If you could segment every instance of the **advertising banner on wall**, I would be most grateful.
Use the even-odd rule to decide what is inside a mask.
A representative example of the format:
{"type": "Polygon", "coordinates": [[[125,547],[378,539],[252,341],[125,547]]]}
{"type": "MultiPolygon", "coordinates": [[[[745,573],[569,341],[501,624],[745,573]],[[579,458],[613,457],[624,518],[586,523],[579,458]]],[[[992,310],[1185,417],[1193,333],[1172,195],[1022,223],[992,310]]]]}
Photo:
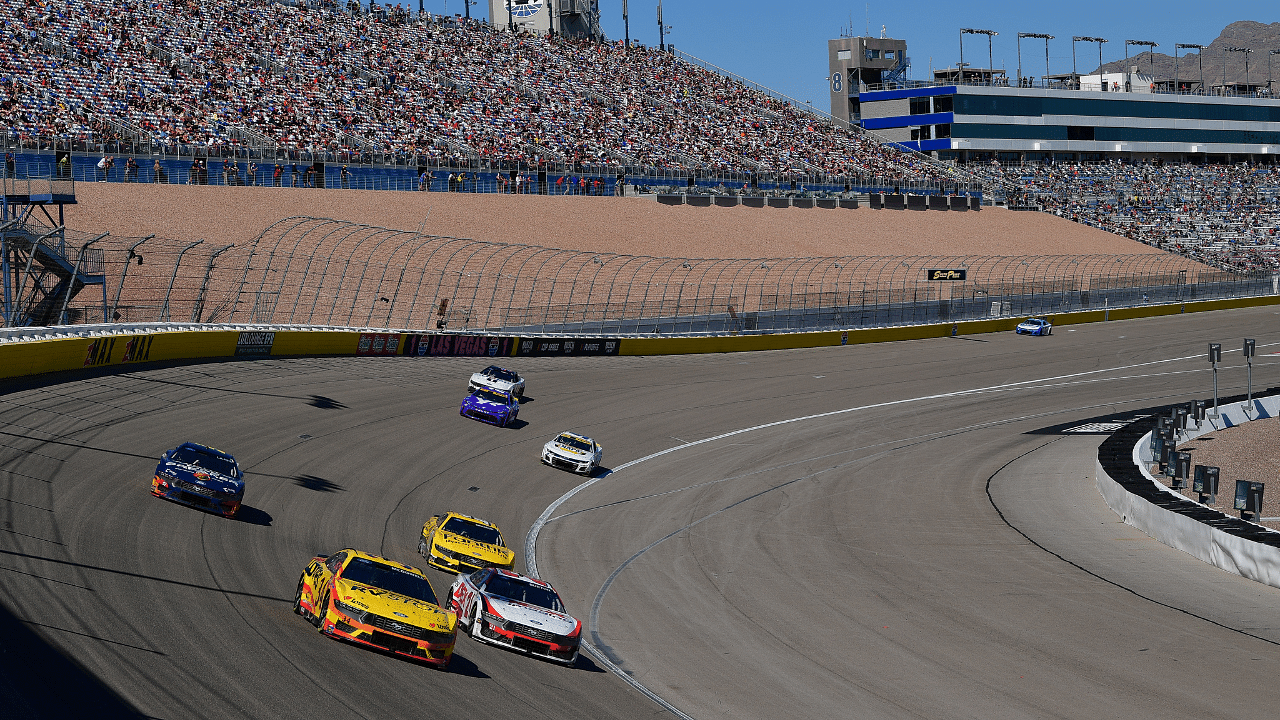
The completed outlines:
{"type": "Polygon", "coordinates": [[[401,336],[397,333],[361,333],[356,353],[359,356],[393,356],[398,354],[401,336]]]}
{"type": "Polygon", "coordinates": [[[246,356],[270,356],[275,338],[275,332],[243,331],[238,334],[235,352],[235,356],[241,357],[246,356]]]}
{"type": "Polygon", "coordinates": [[[618,355],[622,340],[615,338],[520,338],[516,354],[520,356],[577,356],[618,355]]]}
{"type": "Polygon", "coordinates": [[[410,334],[405,336],[403,354],[414,356],[504,357],[510,355],[516,339],[511,337],[476,335],[430,334],[410,334]]]}

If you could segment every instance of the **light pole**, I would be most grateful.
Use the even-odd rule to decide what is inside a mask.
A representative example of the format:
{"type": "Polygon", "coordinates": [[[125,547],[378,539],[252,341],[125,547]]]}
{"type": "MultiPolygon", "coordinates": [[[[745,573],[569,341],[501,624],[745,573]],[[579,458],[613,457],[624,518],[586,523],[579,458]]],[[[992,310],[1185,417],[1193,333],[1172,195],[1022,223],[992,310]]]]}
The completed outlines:
{"type": "Polygon", "coordinates": [[[1227,92],[1227,61],[1228,53],[1235,52],[1239,52],[1246,53],[1246,73],[1247,71],[1247,53],[1251,52],[1251,50],[1244,48],[1231,46],[1229,47],[1224,47],[1223,81],[1221,94],[1225,96],[1227,92]]]}
{"type": "Polygon", "coordinates": [[[1280,54],[1280,50],[1273,49],[1268,51],[1268,97],[1274,97],[1274,94],[1272,86],[1271,61],[1271,56],[1278,54],[1280,54]]]}
{"type": "Polygon", "coordinates": [[[1151,71],[1152,80],[1154,83],[1154,54],[1153,49],[1158,46],[1158,43],[1150,41],[1130,40],[1125,40],[1126,51],[1126,66],[1128,57],[1128,46],[1132,45],[1137,46],[1146,46],[1148,49],[1151,71]]]}
{"type": "Polygon", "coordinates": [[[1248,93],[1250,85],[1249,66],[1249,54],[1253,52],[1253,50],[1249,48],[1236,47],[1226,48],[1230,52],[1240,52],[1244,54],[1245,62],[1245,92],[1248,93]]]}
{"type": "Polygon", "coordinates": [[[1041,33],[1028,33],[1020,32],[1017,34],[1018,40],[1018,73],[1020,84],[1022,76],[1020,48],[1020,39],[1024,37],[1030,38],[1045,39],[1046,79],[1049,74],[1049,68],[1048,64],[1049,60],[1048,40],[1055,39],[1053,35],[1041,33]]]}
{"type": "Polygon", "coordinates": [[[665,38],[665,31],[670,29],[664,25],[662,10],[662,2],[659,0],[657,7],[657,19],[660,37],[660,50],[664,52],[666,51],[665,38]]]}
{"type": "Polygon", "coordinates": [[[1176,49],[1196,49],[1201,52],[1197,53],[1200,72],[1200,83],[1199,90],[1201,94],[1204,94],[1203,58],[1203,51],[1206,46],[1199,44],[1179,43],[1175,45],[1175,76],[1177,73],[1177,60],[1176,49]]]}
{"type": "Polygon", "coordinates": [[[968,28],[962,28],[960,32],[961,58],[961,63],[963,63],[963,35],[968,34],[972,34],[987,35],[989,43],[989,84],[994,84],[993,60],[992,37],[998,35],[997,31],[968,28]]]}
{"type": "Polygon", "coordinates": [[[1073,75],[1077,75],[1076,66],[1076,62],[1075,43],[1080,41],[1087,42],[1094,42],[1098,43],[1099,55],[1099,72],[1101,75],[1102,57],[1102,44],[1108,42],[1108,40],[1100,37],[1082,36],[1073,36],[1072,53],[1073,51],[1073,75]]]}

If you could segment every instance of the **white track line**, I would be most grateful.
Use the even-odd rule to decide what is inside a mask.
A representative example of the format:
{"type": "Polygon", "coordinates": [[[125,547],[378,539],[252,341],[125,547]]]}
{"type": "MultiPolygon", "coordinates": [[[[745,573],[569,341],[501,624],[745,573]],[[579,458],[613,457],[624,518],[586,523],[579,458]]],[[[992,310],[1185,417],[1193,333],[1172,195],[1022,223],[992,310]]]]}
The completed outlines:
{"type": "MultiPolygon", "coordinates": [[[[757,425],[674,446],[628,462],[598,476],[589,479],[567,492],[546,508],[531,527],[526,537],[525,554],[526,572],[533,577],[539,577],[536,556],[536,544],[541,531],[550,521],[553,513],[575,495],[602,480],[625,469],[674,452],[754,431],[827,417],[910,403],[1022,388],[1029,389],[1035,385],[1174,362],[1207,358],[1205,354],[1193,355],[1031,380],[883,402],[814,414],[757,425]]],[[[628,674],[606,657],[604,652],[583,640],[580,645],[594,658],[627,683],[682,720],[694,720],[628,674]]],[[[590,627],[589,632],[598,634],[598,628],[590,627]]]]}

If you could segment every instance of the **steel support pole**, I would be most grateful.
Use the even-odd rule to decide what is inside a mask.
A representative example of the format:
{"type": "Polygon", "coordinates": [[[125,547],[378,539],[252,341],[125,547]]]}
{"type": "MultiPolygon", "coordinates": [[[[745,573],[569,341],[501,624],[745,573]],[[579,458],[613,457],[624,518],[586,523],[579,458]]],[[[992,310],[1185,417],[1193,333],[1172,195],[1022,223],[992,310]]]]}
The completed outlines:
{"type": "MultiPolygon", "coordinates": [[[[30,253],[26,263],[23,275],[19,283],[17,292],[13,298],[13,305],[17,306],[21,304],[23,295],[27,279],[29,277],[33,260],[43,240],[56,234],[65,228],[60,227],[36,238],[30,250],[30,253]]],[[[6,326],[12,326],[16,318],[17,310],[13,310],[11,316],[6,319],[6,326]]]]}
{"type": "Polygon", "coordinates": [[[91,239],[82,245],[73,268],[73,272],[68,280],[68,284],[64,293],[64,297],[57,324],[61,325],[65,324],[66,313],[67,309],[85,252],[92,245],[110,234],[104,233],[91,239]]]}
{"type": "Polygon", "coordinates": [[[199,322],[203,309],[204,300],[207,288],[212,272],[216,258],[221,254],[234,247],[234,244],[230,244],[215,251],[211,254],[203,281],[196,300],[190,322],[195,323],[199,322]]]}
{"type": "Polygon", "coordinates": [[[169,317],[170,299],[172,290],[176,280],[176,276],[182,259],[186,252],[200,244],[205,240],[201,239],[187,245],[180,251],[176,260],[168,287],[166,293],[160,320],[162,322],[169,322],[169,317]]]}
{"type": "MultiPolygon", "coordinates": [[[[116,298],[111,310],[112,322],[117,314],[124,283],[130,265],[130,261],[137,257],[141,265],[141,256],[136,253],[137,248],[147,241],[155,237],[155,234],[147,236],[130,246],[125,260],[117,290],[116,298]]],[[[103,322],[109,322],[105,317],[103,322]]]]}

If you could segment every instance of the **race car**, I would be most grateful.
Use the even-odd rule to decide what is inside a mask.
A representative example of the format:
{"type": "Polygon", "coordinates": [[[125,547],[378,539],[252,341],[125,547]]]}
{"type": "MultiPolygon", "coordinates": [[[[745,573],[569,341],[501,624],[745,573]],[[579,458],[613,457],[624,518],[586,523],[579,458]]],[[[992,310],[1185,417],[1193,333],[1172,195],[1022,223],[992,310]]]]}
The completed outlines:
{"type": "Polygon", "coordinates": [[[519,410],[519,400],[509,393],[481,387],[464,399],[460,408],[460,415],[501,427],[506,427],[517,419],[519,410]]]}
{"type": "Polygon", "coordinates": [[[559,595],[549,583],[507,570],[490,568],[459,576],[450,589],[450,606],[474,639],[573,666],[578,655],[582,623],[566,613],[559,595]]]}
{"type": "Polygon", "coordinates": [[[602,460],[603,448],[590,438],[571,432],[566,431],[544,445],[541,457],[543,463],[559,468],[591,476],[602,460]]]}
{"type": "Polygon", "coordinates": [[[1024,334],[1046,336],[1052,334],[1052,324],[1047,318],[1033,318],[1026,319],[1015,328],[1015,334],[1024,334]]]}
{"type": "Polygon", "coordinates": [[[457,620],[455,615],[441,607],[427,578],[421,570],[377,556],[348,548],[327,556],[316,556],[310,561],[299,580],[294,600],[294,611],[308,619],[321,633],[333,638],[373,648],[444,669],[449,664],[456,641],[457,620]]]}
{"type": "Polygon", "coordinates": [[[469,572],[488,567],[513,568],[514,552],[506,546],[499,528],[484,520],[453,512],[442,515],[433,516],[424,524],[420,538],[418,550],[430,566],[450,573],[469,572]]]}
{"type": "Polygon", "coordinates": [[[496,366],[490,366],[485,369],[472,375],[468,383],[469,391],[473,392],[477,389],[483,387],[509,393],[518,398],[522,398],[525,390],[525,380],[517,372],[496,366]]]}
{"type": "Polygon", "coordinates": [[[151,493],[159,497],[228,517],[234,517],[241,508],[245,489],[244,476],[234,457],[217,449],[195,443],[187,442],[162,454],[153,478],[151,493]]]}

